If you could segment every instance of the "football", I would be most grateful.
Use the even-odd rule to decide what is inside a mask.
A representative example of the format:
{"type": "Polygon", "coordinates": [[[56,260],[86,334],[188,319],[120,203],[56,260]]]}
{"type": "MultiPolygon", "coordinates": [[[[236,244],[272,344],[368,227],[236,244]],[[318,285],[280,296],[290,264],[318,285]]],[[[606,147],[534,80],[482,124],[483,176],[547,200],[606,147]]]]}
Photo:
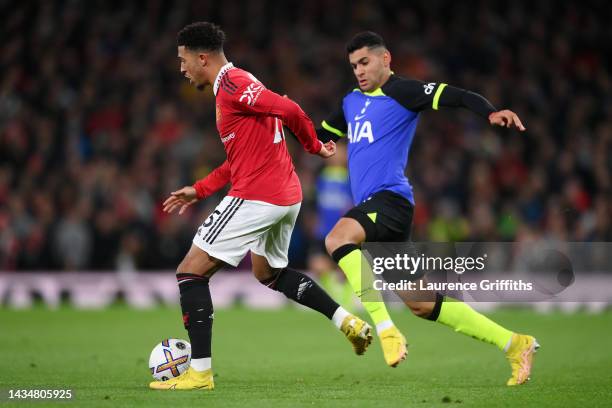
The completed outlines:
{"type": "Polygon", "coordinates": [[[154,347],[150,355],[149,362],[150,372],[155,379],[161,381],[165,381],[171,378],[176,377],[186,371],[190,364],[191,356],[191,346],[189,342],[181,339],[165,339],[154,347]]]}

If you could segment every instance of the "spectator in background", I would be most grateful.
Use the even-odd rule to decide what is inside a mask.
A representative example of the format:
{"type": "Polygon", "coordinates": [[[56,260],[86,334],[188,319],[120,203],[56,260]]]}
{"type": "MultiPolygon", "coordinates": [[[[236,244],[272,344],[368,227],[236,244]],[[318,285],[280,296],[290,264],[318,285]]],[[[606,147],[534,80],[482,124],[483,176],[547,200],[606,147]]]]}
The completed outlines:
{"type": "Polygon", "coordinates": [[[311,246],[311,251],[308,262],[308,269],[315,274],[326,291],[341,304],[346,307],[353,303],[353,290],[344,278],[344,274],[337,270],[337,266],[327,254],[325,247],[325,237],[339,220],[352,206],[352,199],[348,177],[348,170],[346,166],[347,154],[346,144],[338,143],[336,155],[325,161],[325,165],[320,171],[316,181],[315,197],[316,205],[316,224],[315,239],[311,246]]]}
{"type": "MultiPolygon", "coordinates": [[[[137,270],[174,268],[176,249],[190,246],[190,226],[206,212],[205,204],[182,223],[169,222],[159,210],[160,202],[173,187],[200,178],[224,160],[220,144],[206,139],[216,135],[211,102],[197,103],[198,99],[212,99],[211,93],[198,93],[176,76],[174,33],[188,22],[206,17],[222,25],[230,35],[236,64],[261,74],[262,81],[296,99],[318,124],[336,101],[329,96],[342,94],[352,83],[352,74],[344,59],[344,39],[365,28],[381,33],[399,60],[393,62],[398,74],[425,80],[437,78],[486,94],[496,106],[512,105],[530,126],[526,136],[506,138],[503,132],[491,132],[476,118],[460,112],[423,116],[411,153],[409,175],[418,194],[412,237],[417,240],[485,239],[519,241],[527,235],[570,240],[609,240],[612,236],[611,162],[612,148],[612,40],[609,28],[612,10],[605,2],[553,1],[467,4],[449,1],[409,3],[393,0],[375,4],[345,0],[299,3],[270,1],[265,8],[248,1],[204,2],[159,0],[142,5],[131,2],[19,2],[3,8],[0,55],[0,270],[113,269],[129,266],[137,270]],[[76,251],[66,250],[74,242],[76,251]]],[[[306,158],[293,146],[293,154],[304,192],[314,192],[318,162],[306,158]]],[[[316,194],[312,193],[297,227],[300,248],[318,238],[307,214],[316,214],[316,194]]],[[[294,256],[304,258],[303,251],[293,251],[294,256]]]]}

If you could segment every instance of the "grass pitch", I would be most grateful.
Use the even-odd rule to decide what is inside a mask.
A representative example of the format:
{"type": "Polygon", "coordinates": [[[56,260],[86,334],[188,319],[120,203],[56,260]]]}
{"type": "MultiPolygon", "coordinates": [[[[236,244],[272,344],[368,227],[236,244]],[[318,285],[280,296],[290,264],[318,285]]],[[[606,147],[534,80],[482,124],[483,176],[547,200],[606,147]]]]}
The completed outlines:
{"type": "Polygon", "coordinates": [[[609,406],[612,392],[611,311],[603,314],[542,315],[520,310],[499,311],[490,316],[509,328],[535,335],[543,347],[537,354],[531,382],[525,386],[510,388],[504,385],[510,370],[502,354],[493,347],[458,334],[443,326],[415,318],[407,312],[394,314],[394,319],[407,337],[410,344],[408,360],[395,369],[385,366],[377,338],[364,356],[355,357],[348,342],[325,318],[315,313],[291,309],[276,311],[253,311],[240,308],[216,311],[213,338],[213,366],[216,384],[215,391],[171,392],[149,390],[148,354],[156,343],[167,337],[187,338],[178,308],[163,308],[147,311],[138,311],[119,306],[103,311],[81,311],[65,308],[55,311],[40,309],[25,311],[0,310],[0,341],[3,365],[0,375],[0,388],[4,393],[0,406],[157,407],[404,407],[578,406],[609,406]],[[73,389],[74,400],[61,402],[6,402],[6,390],[11,388],[73,389]]]}

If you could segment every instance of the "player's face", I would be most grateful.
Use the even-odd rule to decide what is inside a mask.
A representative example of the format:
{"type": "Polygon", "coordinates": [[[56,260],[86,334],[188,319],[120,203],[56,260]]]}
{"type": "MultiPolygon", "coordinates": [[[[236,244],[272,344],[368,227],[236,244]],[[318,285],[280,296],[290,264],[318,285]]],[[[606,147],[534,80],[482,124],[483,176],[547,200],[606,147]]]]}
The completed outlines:
{"type": "Polygon", "coordinates": [[[384,47],[373,48],[363,47],[349,54],[349,60],[360,89],[365,92],[370,92],[380,87],[388,77],[390,70],[390,63],[391,59],[390,54],[384,47]]]}
{"type": "Polygon", "coordinates": [[[185,48],[184,46],[178,46],[178,57],[180,61],[180,70],[183,75],[190,80],[190,83],[194,84],[198,89],[202,90],[208,84],[205,73],[205,66],[207,61],[206,54],[199,53],[185,48]]]}

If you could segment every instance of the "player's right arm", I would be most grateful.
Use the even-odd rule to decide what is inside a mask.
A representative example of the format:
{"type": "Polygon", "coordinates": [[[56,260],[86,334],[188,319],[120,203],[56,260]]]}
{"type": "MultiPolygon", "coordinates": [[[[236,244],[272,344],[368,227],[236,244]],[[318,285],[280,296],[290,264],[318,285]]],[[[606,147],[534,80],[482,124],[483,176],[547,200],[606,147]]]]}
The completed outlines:
{"type": "Polygon", "coordinates": [[[172,192],[168,198],[163,202],[163,212],[172,213],[175,209],[179,208],[179,215],[183,214],[186,208],[200,199],[206,198],[222,188],[230,182],[231,174],[229,163],[226,159],[223,164],[216,168],[204,178],[198,181],[191,186],[186,186],[176,191],[172,192]]]}

